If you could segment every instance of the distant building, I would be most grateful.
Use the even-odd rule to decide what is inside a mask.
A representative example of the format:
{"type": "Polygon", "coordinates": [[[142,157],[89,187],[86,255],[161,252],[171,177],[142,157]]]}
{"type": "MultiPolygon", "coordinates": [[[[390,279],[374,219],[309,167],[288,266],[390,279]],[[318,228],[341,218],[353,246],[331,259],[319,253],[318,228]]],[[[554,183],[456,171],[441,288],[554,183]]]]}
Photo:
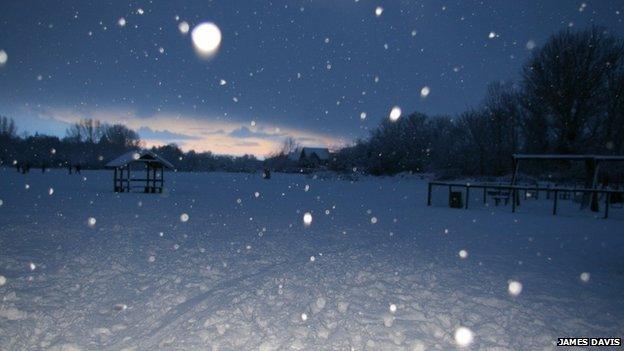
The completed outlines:
{"type": "Polygon", "coordinates": [[[304,147],[290,155],[291,160],[303,165],[315,166],[327,164],[330,159],[330,151],[326,148],[304,147]]]}

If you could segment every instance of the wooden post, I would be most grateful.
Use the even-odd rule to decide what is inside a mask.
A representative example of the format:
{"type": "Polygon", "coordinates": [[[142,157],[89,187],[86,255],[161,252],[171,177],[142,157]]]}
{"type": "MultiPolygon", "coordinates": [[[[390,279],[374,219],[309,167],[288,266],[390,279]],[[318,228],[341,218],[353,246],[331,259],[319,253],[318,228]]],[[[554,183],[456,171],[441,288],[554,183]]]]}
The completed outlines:
{"type": "Polygon", "coordinates": [[[516,200],[515,202],[516,194],[516,189],[514,188],[513,187],[511,192],[512,202],[512,212],[514,212],[515,214],[516,208],[516,200]]]}
{"type": "Polygon", "coordinates": [[[124,179],[124,172],[123,167],[120,167],[119,169],[118,188],[120,192],[124,192],[124,183],[123,185],[124,179]]]}
{"type": "MultiPolygon", "coordinates": [[[[517,179],[519,172],[520,160],[518,159],[514,156],[513,160],[514,170],[512,177],[511,184],[511,186],[515,186],[517,181],[517,179]]],[[[512,200],[514,201],[514,205],[521,205],[520,204],[520,198],[513,195],[512,200]]],[[[515,210],[515,206],[514,207],[514,212],[515,210]]]]}
{"type": "Polygon", "coordinates": [[[146,164],[146,178],[144,190],[145,193],[149,193],[150,189],[149,190],[150,180],[150,165],[148,161],[146,164]]]}
{"type": "Polygon", "coordinates": [[[468,185],[466,185],[466,194],[465,205],[465,209],[468,209],[468,204],[470,196],[469,193],[470,186],[468,185]]]}
{"type": "Polygon", "coordinates": [[[127,166],[127,178],[126,182],[127,186],[127,191],[130,192],[131,190],[131,181],[130,183],[131,175],[131,169],[130,171],[131,166],[129,163],[127,166]]]}
{"type": "Polygon", "coordinates": [[[153,168],[152,166],[152,190],[151,188],[152,193],[155,193],[156,191],[156,167],[158,166],[154,166],[153,168]]]}
{"type": "Polygon", "coordinates": [[[556,188],[554,191],[554,202],[553,211],[553,215],[556,215],[557,213],[557,209],[558,195],[558,191],[556,188]]]}
{"type": "Polygon", "coordinates": [[[428,193],[427,202],[427,206],[431,206],[432,194],[432,185],[430,181],[428,184],[428,193]]]}
{"type": "MultiPolygon", "coordinates": [[[[597,162],[594,158],[587,158],[585,161],[586,174],[585,181],[584,185],[585,189],[596,189],[596,185],[598,173],[598,169],[597,162]]],[[[597,200],[594,193],[590,192],[591,193],[584,192],[582,197],[581,208],[582,209],[589,207],[591,211],[595,212],[599,211],[598,204],[597,200]]]]}
{"type": "Polygon", "coordinates": [[[487,201],[487,196],[486,198],[487,192],[487,187],[483,187],[483,204],[485,205],[487,201]]]}
{"type": "Polygon", "coordinates": [[[117,192],[117,167],[115,167],[114,170],[114,192],[117,192]]]}
{"type": "MultiPolygon", "coordinates": [[[[609,210],[610,196],[611,195],[608,191],[606,194],[605,192],[605,213],[604,218],[607,219],[608,217],[609,210]]],[[[596,195],[595,195],[596,197],[598,196],[596,195]]]]}
{"type": "MultiPolygon", "coordinates": [[[[597,189],[598,187],[598,177],[599,173],[600,163],[596,161],[595,164],[595,168],[592,181],[592,189],[597,189]]],[[[591,201],[590,206],[591,210],[595,212],[599,212],[598,195],[598,193],[592,193],[591,201]]]]}
{"type": "Polygon", "coordinates": [[[164,166],[160,168],[161,172],[161,176],[159,192],[162,193],[164,186],[164,174],[165,174],[164,170],[164,166]]]}
{"type": "Polygon", "coordinates": [[[516,184],[518,172],[519,172],[519,168],[520,160],[518,159],[514,156],[513,159],[513,165],[514,171],[512,175],[511,184],[509,184],[513,186],[516,184]]]}

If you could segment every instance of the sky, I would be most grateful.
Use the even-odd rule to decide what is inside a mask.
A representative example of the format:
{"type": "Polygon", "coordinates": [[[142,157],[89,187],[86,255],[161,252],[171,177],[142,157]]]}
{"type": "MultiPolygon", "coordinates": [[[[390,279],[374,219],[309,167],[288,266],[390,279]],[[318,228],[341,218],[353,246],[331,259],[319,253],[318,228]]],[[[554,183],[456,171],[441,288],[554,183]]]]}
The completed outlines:
{"type": "Polygon", "coordinates": [[[41,133],[63,136],[67,127],[81,118],[95,118],[107,123],[122,123],[138,131],[147,146],[176,143],[185,150],[210,151],[219,154],[267,156],[287,137],[294,137],[301,145],[337,148],[367,136],[398,105],[404,115],[418,110],[431,116],[454,115],[479,104],[490,81],[517,81],[523,64],[552,34],[570,27],[574,30],[597,25],[624,36],[624,1],[515,1],[316,0],[263,1],[257,0],[129,1],[76,0],[0,1],[0,114],[15,119],[20,132],[41,133]],[[191,33],[201,23],[215,23],[221,34],[219,47],[208,54],[199,51],[191,33]],[[191,31],[184,33],[180,28],[184,21],[191,31]]]}

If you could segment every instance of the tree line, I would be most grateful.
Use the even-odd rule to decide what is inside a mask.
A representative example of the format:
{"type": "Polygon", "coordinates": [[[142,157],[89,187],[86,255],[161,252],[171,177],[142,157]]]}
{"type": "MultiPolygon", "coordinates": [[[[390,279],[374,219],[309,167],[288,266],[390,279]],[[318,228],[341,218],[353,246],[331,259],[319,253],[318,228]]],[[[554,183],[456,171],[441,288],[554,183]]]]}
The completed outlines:
{"type": "MultiPolygon", "coordinates": [[[[67,130],[63,138],[40,134],[19,136],[14,121],[8,117],[0,116],[0,165],[35,167],[59,167],[78,166],[89,169],[99,169],[104,167],[107,162],[126,152],[145,146],[138,133],[121,124],[108,124],[92,119],[83,119],[71,125],[67,130]]],[[[179,171],[214,171],[249,172],[258,170],[262,168],[262,162],[251,155],[239,157],[215,155],[209,152],[199,153],[194,151],[184,152],[175,144],[150,148],[155,152],[171,162],[179,171]]]]}
{"type": "Polygon", "coordinates": [[[540,48],[534,50],[529,60],[523,65],[519,81],[504,83],[496,82],[489,85],[485,98],[480,105],[456,116],[429,116],[416,112],[395,122],[385,119],[365,140],[360,140],[338,152],[330,164],[333,169],[345,171],[358,170],[374,174],[391,174],[407,171],[436,171],[441,173],[477,175],[502,175],[510,172],[512,165],[511,155],[517,152],[559,154],[624,154],[624,46],[623,39],[598,26],[581,31],[565,30],[554,35],[540,48]]]}

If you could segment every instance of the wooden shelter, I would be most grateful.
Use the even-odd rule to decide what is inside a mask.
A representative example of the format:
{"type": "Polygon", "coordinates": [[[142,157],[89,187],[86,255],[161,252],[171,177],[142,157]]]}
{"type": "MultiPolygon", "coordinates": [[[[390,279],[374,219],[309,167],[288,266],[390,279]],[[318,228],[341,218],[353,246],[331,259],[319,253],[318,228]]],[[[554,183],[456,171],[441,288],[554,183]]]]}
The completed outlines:
{"type": "Polygon", "coordinates": [[[164,185],[164,173],[165,169],[174,169],[174,166],[169,162],[151,151],[145,150],[135,150],[126,153],[107,163],[106,167],[114,170],[114,192],[129,192],[134,189],[139,189],[146,193],[162,193],[164,185]],[[139,175],[144,171],[145,179],[139,175]]]}

